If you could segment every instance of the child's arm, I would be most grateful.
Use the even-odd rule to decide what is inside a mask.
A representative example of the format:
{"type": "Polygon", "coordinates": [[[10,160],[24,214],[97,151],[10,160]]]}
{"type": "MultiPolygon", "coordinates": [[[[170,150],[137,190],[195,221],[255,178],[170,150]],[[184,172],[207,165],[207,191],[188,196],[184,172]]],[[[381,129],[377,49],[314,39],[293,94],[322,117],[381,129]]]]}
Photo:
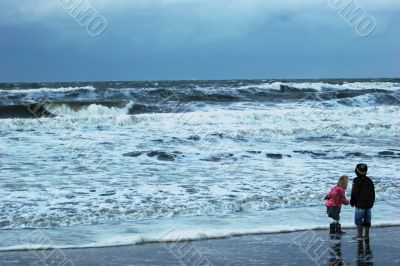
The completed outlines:
{"type": "Polygon", "coordinates": [[[349,205],[350,203],[350,201],[345,198],[347,197],[344,197],[344,202],[342,202],[346,205],[349,205]]]}
{"type": "Polygon", "coordinates": [[[346,199],[345,192],[343,189],[340,193],[340,197],[341,201],[344,205],[348,205],[350,204],[349,200],[346,199]]]}
{"type": "Polygon", "coordinates": [[[327,194],[324,198],[324,200],[330,200],[331,198],[331,193],[327,194]]]}

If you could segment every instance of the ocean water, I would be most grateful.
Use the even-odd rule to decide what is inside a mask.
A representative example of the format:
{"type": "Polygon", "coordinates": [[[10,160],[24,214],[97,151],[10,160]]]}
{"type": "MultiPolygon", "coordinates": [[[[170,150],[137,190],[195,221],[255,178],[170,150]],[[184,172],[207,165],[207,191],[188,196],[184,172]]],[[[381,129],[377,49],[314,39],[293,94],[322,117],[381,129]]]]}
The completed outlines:
{"type": "MultiPolygon", "coordinates": [[[[198,239],[223,237],[232,235],[266,233],[327,227],[330,221],[326,216],[323,198],[342,174],[354,178],[354,165],[363,162],[369,165],[369,176],[375,181],[377,201],[373,211],[373,225],[400,225],[400,186],[398,170],[400,166],[400,79],[386,80],[254,80],[42,83],[18,83],[0,84],[0,250],[8,250],[32,248],[29,236],[38,232],[50,240],[53,247],[87,247],[121,245],[182,239],[198,239]]],[[[352,207],[344,206],[342,212],[342,223],[346,226],[352,225],[352,207]]]]}

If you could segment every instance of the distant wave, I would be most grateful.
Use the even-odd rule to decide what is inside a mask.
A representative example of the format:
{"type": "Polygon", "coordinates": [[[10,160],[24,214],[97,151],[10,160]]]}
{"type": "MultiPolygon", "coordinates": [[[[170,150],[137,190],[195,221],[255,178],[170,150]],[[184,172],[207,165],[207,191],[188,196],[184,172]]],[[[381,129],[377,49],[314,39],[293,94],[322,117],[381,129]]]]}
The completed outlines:
{"type": "MultiPolygon", "coordinates": [[[[333,101],[338,104],[349,105],[366,105],[370,104],[381,105],[400,105],[400,83],[392,82],[356,82],[350,83],[346,82],[338,83],[310,82],[272,82],[226,81],[217,82],[211,81],[200,83],[176,82],[172,84],[141,84],[123,83],[107,84],[113,87],[96,84],[65,87],[61,84],[57,87],[27,88],[28,84],[21,87],[4,86],[0,85],[0,107],[28,105],[39,105],[48,103],[59,104],[80,105],[114,103],[122,103],[133,102],[137,105],[129,114],[164,112],[177,112],[177,106],[184,107],[179,111],[190,110],[191,103],[203,103],[209,105],[220,103],[256,102],[275,103],[295,102],[299,103],[316,102],[325,102],[329,103],[333,101]],[[137,87],[127,87],[133,84],[137,87]]],[[[14,114],[9,117],[19,117],[14,114]]],[[[2,114],[3,118],[8,116],[2,114]]]]}
{"type": "MultiPolygon", "coordinates": [[[[207,96],[203,94],[191,93],[179,96],[179,100],[174,100],[170,99],[165,101],[156,102],[152,100],[148,101],[143,100],[139,101],[129,100],[129,96],[125,100],[105,99],[97,99],[92,101],[79,99],[74,100],[60,99],[54,101],[48,100],[35,102],[33,100],[27,103],[4,102],[0,104],[0,118],[32,118],[51,117],[76,114],[85,115],[85,109],[88,116],[97,114],[101,115],[125,114],[130,115],[164,113],[178,113],[191,112],[214,106],[210,102],[201,105],[199,102],[206,101],[211,101],[221,104],[228,102],[231,104],[243,102],[256,102],[264,99],[264,103],[269,101],[273,104],[293,104],[311,107],[316,109],[320,108],[345,106],[354,107],[385,106],[400,106],[400,92],[380,93],[360,93],[356,91],[349,91],[307,96],[301,92],[301,97],[297,92],[288,94],[284,97],[278,94],[267,92],[257,92],[245,91],[238,95],[223,94],[222,92],[211,94],[207,96]]],[[[157,91],[157,97],[161,94],[157,91]]]]}
{"type": "Polygon", "coordinates": [[[144,81],[126,81],[104,82],[55,82],[33,83],[0,83],[0,90],[50,90],[54,89],[59,90],[68,90],[81,87],[89,90],[93,88],[100,90],[113,88],[118,89],[146,89],[157,88],[161,89],[168,88],[183,89],[206,88],[250,88],[255,87],[267,89],[280,89],[280,85],[287,85],[300,88],[312,88],[316,90],[327,89],[325,88],[337,89],[341,88],[346,89],[380,89],[395,90],[399,89],[400,79],[341,79],[287,80],[270,79],[268,80],[198,80],[144,81]]]}
{"type": "MultiPolygon", "coordinates": [[[[94,116],[112,116],[124,114],[133,115],[151,113],[166,113],[180,111],[173,106],[132,103],[120,102],[97,102],[93,103],[87,102],[69,102],[67,103],[42,103],[19,105],[12,105],[0,106],[0,118],[41,118],[61,116],[87,117],[94,116]]],[[[184,111],[189,111],[189,109],[185,107],[184,111]]]]}
{"type": "Polygon", "coordinates": [[[6,88],[1,88],[1,83],[0,86],[0,91],[12,93],[16,94],[21,93],[31,93],[52,92],[56,92],[60,93],[64,92],[77,91],[81,90],[81,91],[86,90],[93,91],[97,89],[92,86],[86,86],[66,87],[51,87],[27,88],[25,86],[21,88],[12,88],[4,89],[6,88]]]}
{"type": "MultiPolygon", "coordinates": [[[[42,107],[33,115],[30,111],[37,107],[33,106],[29,109],[25,106],[14,106],[0,107],[2,118],[28,117],[50,117],[51,119],[45,125],[52,128],[64,127],[65,122],[76,124],[88,123],[94,126],[130,126],[145,122],[149,123],[174,125],[178,128],[183,126],[195,129],[199,124],[203,125],[204,134],[214,134],[226,139],[244,139],[258,137],[278,139],[304,139],[340,136],[366,137],[371,136],[391,137],[398,135],[400,125],[398,119],[394,119],[400,111],[400,106],[352,107],[338,108],[327,108],[322,105],[310,106],[287,107],[283,106],[256,110],[230,110],[222,109],[203,111],[191,111],[179,113],[169,113],[168,106],[156,106],[130,103],[80,104],[52,104],[42,107]],[[275,125],[285,124],[288,118],[299,126],[284,127],[275,125]],[[216,120],[220,124],[219,129],[215,129],[214,124],[216,120]],[[354,120],[348,120],[349,116],[353,116],[354,120]],[[346,123],[337,123],[342,120],[346,120],[346,123]],[[212,132],[207,132],[208,127],[212,132]],[[364,117],[370,117],[366,121],[364,117]]],[[[23,130],[30,130],[43,126],[41,121],[30,119],[23,122],[14,119],[10,119],[0,124],[3,130],[19,128],[23,130]]]]}

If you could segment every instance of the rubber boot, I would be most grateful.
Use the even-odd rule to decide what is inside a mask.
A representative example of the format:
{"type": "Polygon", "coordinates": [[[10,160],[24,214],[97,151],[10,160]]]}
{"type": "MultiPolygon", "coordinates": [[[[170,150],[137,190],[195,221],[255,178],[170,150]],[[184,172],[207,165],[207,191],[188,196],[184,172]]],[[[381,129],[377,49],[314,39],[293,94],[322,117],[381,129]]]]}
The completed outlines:
{"type": "Polygon", "coordinates": [[[365,254],[367,258],[367,259],[371,259],[372,257],[372,252],[370,246],[370,241],[369,239],[365,239],[365,245],[366,247],[365,254]]]}
{"type": "Polygon", "coordinates": [[[330,234],[336,234],[336,226],[335,222],[332,222],[330,225],[330,234]]]}
{"type": "Polygon", "coordinates": [[[363,240],[362,239],[363,226],[361,225],[357,225],[357,237],[356,235],[355,239],[359,240],[363,240]]]}
{"type": "Polygon", "coordinates": [[[365,239],[369,239],[369,231],[370,227],[364,227],[364,237],[365,239]]]}
{"type": "Polygon", "coordinates": [[[341,224],[337,222],[336,225],[336,234],[345,234],[345,232],[341,230],[341,224]]]}

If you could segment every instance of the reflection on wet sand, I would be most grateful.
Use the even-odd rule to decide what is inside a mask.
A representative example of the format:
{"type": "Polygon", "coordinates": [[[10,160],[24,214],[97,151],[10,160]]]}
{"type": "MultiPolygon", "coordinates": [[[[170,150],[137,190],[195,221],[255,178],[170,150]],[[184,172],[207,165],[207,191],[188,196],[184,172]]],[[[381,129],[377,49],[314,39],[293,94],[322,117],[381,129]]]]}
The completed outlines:
{"type": "MultiPolygon", "coordinates": [[[[335,235],[330,237],[332,242],[330,249],[330,255],[328,263],[329,266],[343,266],[350,265],[343,260],[342,253],[342,235],[335,235]]],[[[358,240],[357,243],[358,246],[357,251],[357,255],[356,266],[374,266],[373,256],[370,244],[370,239],[365,239],[363,240],[358,240]]]]}
{"type": "Polygon", "coordinates": [[[372,266],[373,264],[373,256],[372,251],[370,245],[370,239],[365,239],[365,241],[361,240],[358,241],[358,249],[357,266],[367,266],[365,265],[372,266]]]}
{"type": "Polygon", "coordinates": [[[343,266],[347,264],[343,261],[342,254],[342,246],[341,235],[334,235],[336,236],[331,236],[331,240],[338,240],[337,242],[333,242],[331,245],[331,249],[329,261],[328,265],[331,266],[343,266]]]}

